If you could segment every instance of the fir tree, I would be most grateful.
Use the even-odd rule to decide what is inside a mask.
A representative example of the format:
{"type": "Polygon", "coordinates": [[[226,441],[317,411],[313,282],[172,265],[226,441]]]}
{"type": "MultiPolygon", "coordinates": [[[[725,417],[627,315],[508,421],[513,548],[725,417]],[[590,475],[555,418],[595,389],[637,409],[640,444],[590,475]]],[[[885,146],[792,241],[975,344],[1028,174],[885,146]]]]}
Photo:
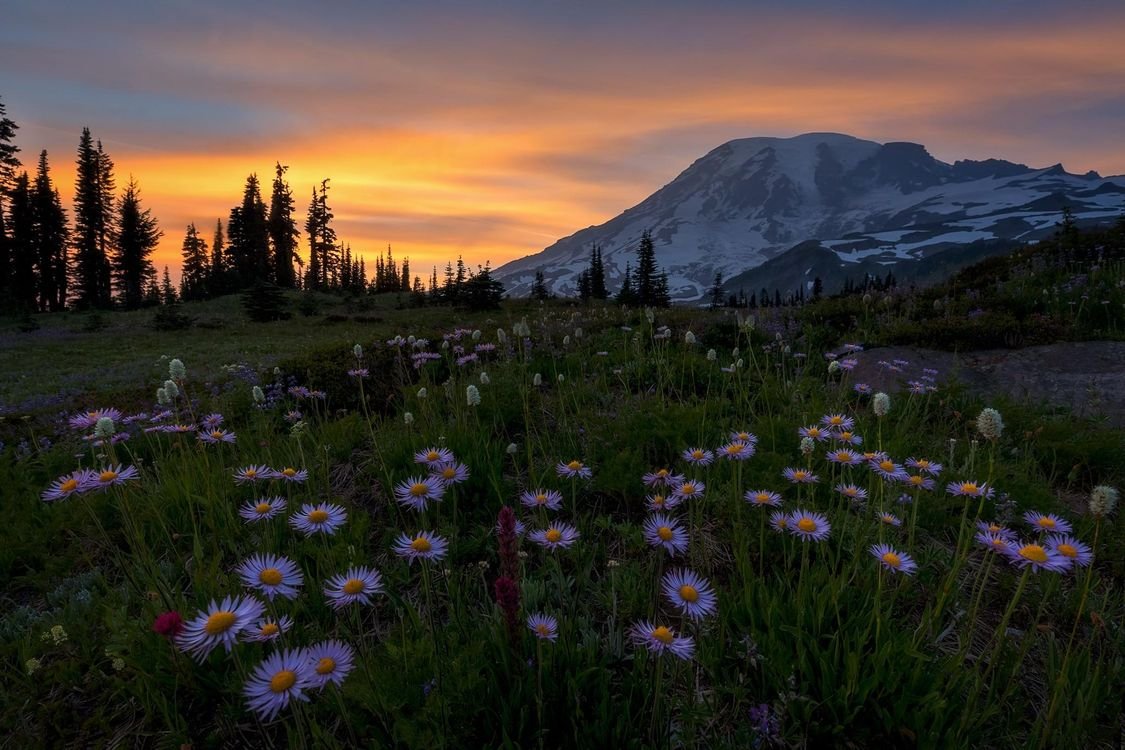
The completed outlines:
{"type": "Polygon", "coordinates": [[[267,209],[261,196],[259,182],[256,174],[252,173],[247,177],[242,203],[231,211],[227,226],[228,251],[233,278],[239,288],[253,284],[260,280],[272,281],[273,273],[269,244],[270,236],[267,209]]]}
{"type": "Polygon", "coordinates": [[[96,147],[88,127],[84,128],[80,139],[76,164],[74,248],[75,252],[74,285],[76,307],[82,308],[105,308],[111,304],[111,290],[109,268],[109,256],[114,220],[114,183],[112,162],[99,143],[96,147]]]}
{"type": "MultiPolygon", "coordinates": [[[[591,269],[587,268],[580,272],[577,278],[577,291],[579,299],[586,303],[592,296],[591,283],[591,269]]],[[[533,297],[535,294],[534,285],[531,292],[533,297]]],[[[537,271],[537,278],[542,273],[537,271]]]]}
{"type": "Polygon", "coordinates": [[[633,275],[630,265],[627,263],[623,279],[622,286],[616,297],[616,302],[623,305],[630,306],[637,304],[637,294],[634,286],[633,275]]]}
{"type": "Polygon", "coordinates": [[[818,276],[814,278],[811,292],[813,300],[817,300],[822,297],[824,289],[822,279],[818,276]]]}
{"type": "Polygon", "coordinates": [[[16,189],[17,172],[22,165],[16,154],[21,150],[12,142],[19,127],[14,121],[6,116],[6,110],[4,104],[0,100],[0,199],[16,189]]]}
{"type": "Polygon", "coordinates": [[[462,303],[469,311],[477,311],[498,309],[504,296],[504,287],[500,281],[492,277],[489,265],[487,262],[483,268],[478,268],[478,272],[464,281],[461,289],[462,303]]]}
{"type": "Polygon", "coordinates": [[[668,274],[662,271],[657,277],[653,294],[652,305],[658,307],[670,307],[671,301],[668,274]]]}
{"type": "Polygon", "coordinates": [[[28,174],[24,172],[17,177],[14,188],[11,192],[10,211],[11,232],[9,241],[11,306],[16,309],[27,312],[33,310],[37,305],[37,254],[34,210],[32,203],[32,196],[28,174]]]}
{"type": "Polygon", "coordinates": [[[110,258],[117,219],[116,183],[114,173],[114,163],[102,146],[102,142],[98,139],[96,151],[97,171],[97,187],[99,194],[98,202],[102,212],[102,218],[97,228],[97,235],[99,271],[98,284],[102,299],[102,304],[109,305],[111,297],[111,265],[110,258]]]}
{"type": "Polygon", "coordinates": [[[299,234],[293,214],[294,208],[294,201],[291,190],[284,177],[288,167],[276,162],[275,179],[272,186],[272,193],[268,221],[268,231],[273,250],[273,259],[274,263],[273,276],[278,286],[285,288],[292,288],[296,286],[296,278],[293,265],[299,234]]]}
{"type": "Polygon", "coordinates": [[[657,287],[659,283],[654,244],[649,231],[644,230],[637,252],[638,262],[635,282],[637,303],[642,306],[656,305],[657,287]]]}
{"type": "Polygon", "coordinates": [[[307,215],[305,227],[310,245],[308,269],[304,285],[305,289],[316,289],[320,287],[321,281],[321,268],[319,246],[319,226],[318,197],[314,186],[307,215]]]}
{"type": "MultiPolygon", "coordinates": [[[[113,259],[113,274],[118,298],[126,309],[139,308],[143,303],[146,282],[156,274],[150,257],[163,233],[159,230],[156,220],[149,209],[142,209],[139,189],[135,180],[131,179],[122,198],[116,238],[117,252],[113,259]]],[[[163,302],[168,305],[168,291],[175,297],[166,266],[165,271],[166,289],[162,288],[163,302]]]]}
{"type": "Polygon", "coordinates": [[[225,241],[222,221],[218,218],[211,248],[211,256],[208,278],[207,295],[213,297],[226,292],[224,255],[225,249],[225,241]]]}
{"type": "Polygon", "coordinates": [[[409,267],[409,258],[404,258],[402,266],[402,272],[400,290],[403,291],[411,291],[411,279],[409,267]]]}
{"type": "Polygon", "coordinates": [[[604,300],[608,298],[608,291],[606,283],[602,252],[600,245],[594,245],[591,254],[591,261],[589,271],[589,286],[590,284],[589,296],[593,299],[600,300],[604,300]]]}
{"type": "Polygon", "coordinates": [[[65,307],[67,296],[68,228],[65,214],[58,192],[54,188],[50,179],[47,151],[43,150],[40,155],[32,195],[33,236],[38,282],[38,306],[41,311],[60,311],[65,307]]]}
{"type": "Polygon", "coordinates": [[[206,242],[198,233],[193,222],[187,228],[182,246],[182,274],[180,288],[180,298],[185,301],[200,300],[207,298],[209,270],[209,256],[206,242]]]}
{"type": "Polygon", "coordinates": [[[549,293],[545,282],[545,278],[542,270],[537,270],[533,282],[530,293],[531,298],[542,301],[549,299],[549,293]]]}
{"type": "Polygon", "coordinates": [[[722,290],[723,276],[721,271],[717,271],[714,278],[712,286],[710,290],[710,306],[714,309],[723,306],[723,292],[722,290]]]}
{"type": "Polygon", "coordinates": [[[160,290],[161,303],[164,305],[175,305],[177,302],[177,295],[171,280],[168,265],[163,268],[163,275],[160,290]]]}

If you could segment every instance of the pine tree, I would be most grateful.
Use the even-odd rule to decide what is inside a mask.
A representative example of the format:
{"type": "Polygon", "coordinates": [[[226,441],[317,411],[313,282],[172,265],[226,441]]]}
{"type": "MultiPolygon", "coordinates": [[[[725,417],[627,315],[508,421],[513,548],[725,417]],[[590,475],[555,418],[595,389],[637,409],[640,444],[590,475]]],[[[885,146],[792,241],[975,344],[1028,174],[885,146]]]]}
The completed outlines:
{"type": "Polygon", "coordinates": [[[78,308],[105,308],[111,304],[111,290],[109,274],[109,256],[114,220],[114,182],[112,161],[102,148],[100,142],[95,146],[89,128],[84,128],[80,139],[76,164],[76,178],[74,204],[75,218],[74,234],[75,266],[74,271],[75,303],[78,308]]]}
{"type": "Polygon", "coordinates": [[[253,173],[247,177],[242,203],[231,211],[227,226],[227,236],[234,281],[239,289],[260,281],[271,281],[273,276],[273,266],[271,262],[269,244],[270,236],[267,209],[262,199],[257,175],[253,173]]]}
{"type": "Polygon", "coordinates": [[[633,280],[633,274],[630,265],[627,263],[623,279],[622,286],[617,295],[616,302],[623,305],[630,306],[637,304],[637,296],[633,280]]]}
{"type": "Polygon", "coordinates": [[[411,291],[411,280],[409,265],[409,258],[404,258],[402,266],[402,274],[401,278],[400,291],[411,291]]]}
{"type": "MultiPolygon", "coordinates": [[[[587,268],[579,273],[576,282],[578,298],[584,302],[588,301],[592,296],[591,287],[591,277],[592,273],[591,268],[587,268]]],[[[532,296],[536,295],[533,286],[532,291],[532,296]]],[[[537,272],[537,277],[541,272],[537,272]]]]}
{"type": "MultiPolygon", "coordinates": [[[[126,309],[134,309],[143,305],[146,282],[156,275],[150,257],[163,233],[159,230],[156,220],[149,209],[142,209],[139,188],[135,180],[131,179],[121,200],[116,240],[117,252],[113,259],[113,274],[118,298],[126,309]]],[[[162,288],[163,302],[169,304],[167,291],[171,292],[174,301],[175,294],[165,265],[165,277],[167,289],[162,288]]]]}
{"type": "Polygon", "coordinates": [[[652,304],[657,307],[669,307],[671,303],[669,281],[667,273],[662,271],[657,277],[657,279],[654,290],[652,304]]]}
{"type": "Polygon", "coordinates": [[[340,276],[340,285],[343,291],[350,291],[351,285],[351,260],[350,245],[347,245],[342,255],[341,271],[340,276]]]}
{"type": "Polygon", "coordinates": [[[318,289],[321,282],[321,271],[319,245],[319,228],[320,224],[319,213],[319,203],[315,186],[312,191],[312,197],[310,202],[306,220],[305,229],[310,242],[309,261],[304,285],[305,289],[318,289]]]}
{"type": "Polygon", "coordinates": [[[218,218],[211,248],[211,258],[208,277],[207,293],[209,297],[219,296],[226,291],[224,254],[225,250],[225,241],[222,221],[218,218]]]}
{"type": "Polygon", "coordinates": [[[11,200],[10,204],[11,230],[9,247],[11,276],[10,283],[12,307],[25,312],[34,310],[37,304],[37,257],[35,219],[29,177],[26,172],[22,172],[16,180],[14,189],[10,192],[11,200]]]}
{"type": "Polygon", "coordinates": [[[591,254],[591,261],[589,271],[589,297],[593,299],[604,300],[609,297],[605,277],[604,265],[602,258],[602,251],[600,245],[594,245],[591,254]]]}
{"type": "Polygon", "coordinates": [[[656,305],[657,287],[659,283],[654,244],[649,231],[644,230],[637,252],[638,262],[635,284],[638,304],[642,306],[656,305]]]}
{"type": "Polygon", "coordinates": [[[284,288],[292,288],[297,285],[293,265],[299,234],[293,214],[294,208],[294,201],[291,190],[284,177],[288,167],[277,162],[268,218],[268,232],[273,249],[274,268],[273,273],[277,285],[284,288]]]}
{"type": "Polygon", "coordinates": [[[530,294],[532,299],[543,301],[549,299],[549,293],[545,281],[543,270],[537,270],[531,287],[530,294]]]}
{"type": "Polygon", "coordinates": [[[822,279],[818,276],[814,278],[811,293],[813,300],[817,300],[822,297],[824,289],[822,279]]]}
{"type": "Polygon", "coordinates": [[[721,271],[717,271],[714,278],[712,286],[710,290],[710,304],[713,309],[723,306],[723,293],[722,289],[723,275],[721,271]]]}
{"type": "Polygon", "coordinates": [[[338,278],[338,250],[336,246],[336,234],[330,223],[334,216],[326,203],[329,179],[323,179],[321,183],[319,193],[314,185],[305,226],[310,245],[310,257],[306,282],[306,288],[330,288],[332,279],[338,278]]]}
{"type": "Polygon", "coordinates": [[[483,268],[478,268],[478,272],[465,280],[461,289],[461,301],[468,310],[475,311],[499,309],[502,300],[504,296],[504,287],[500,281],[492,277],[489,265],[487,262],[483,268]]]}
{"type": "Polygon", "coordinates": [[[68,230],[65,212],[58,194],[50,180],[47,151],[43,150],[40,155],[32,195],[33,232],[38,282],[38,306],[41,311],[61,311],[65,306],[67,295],[68,230]]]}
{"type": "Polygon", "coordinates": [[[177,296],[170,277],[168,265],[163,268],[163,275],[160,290],[161,303],[165,305],[174,305],[177,301],[177,296]]]}
{"type": "Polygon", "coordinates": [[[17,172],[22,165],[16,154],[21,150],[12,142],[19,127],[14,121],[6,116],[6,110],[4,104],[0,100],[0,199],[11,193],[16,188],[17,172]]]}
{"type": "Polygon", "coordinates": [[[185,301],[200,300],[207,298],[209,271],[209,262],[208,251],[206,242],[198,233],[193,222],[187,227],[182,246],[182,274],[180,288],[180,298],[185,301]]]}

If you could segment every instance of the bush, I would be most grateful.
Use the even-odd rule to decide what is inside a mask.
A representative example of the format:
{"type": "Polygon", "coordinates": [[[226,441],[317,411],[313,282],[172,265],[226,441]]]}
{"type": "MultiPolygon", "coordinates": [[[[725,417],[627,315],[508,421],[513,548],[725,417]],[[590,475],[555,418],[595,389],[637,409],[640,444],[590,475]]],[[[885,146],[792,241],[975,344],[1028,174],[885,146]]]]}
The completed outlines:
{"type": "Polygon", "coordinates": [[[150,324],[155,330],[168,331],[185,330],[191,328],[195,321],[194,317],[182,312],[178,304],[172,304],[159,306],[154,314],[150,324]]]}
{"type": "Polygon", "coordinates": [[[292,316],[288,309],[288,302],[281,288],[274,284],[266,282],[257,284],[243,293],[242,300],[243,307],[249,318],[256,322],[269,322],[288,319],[292,316]]]}

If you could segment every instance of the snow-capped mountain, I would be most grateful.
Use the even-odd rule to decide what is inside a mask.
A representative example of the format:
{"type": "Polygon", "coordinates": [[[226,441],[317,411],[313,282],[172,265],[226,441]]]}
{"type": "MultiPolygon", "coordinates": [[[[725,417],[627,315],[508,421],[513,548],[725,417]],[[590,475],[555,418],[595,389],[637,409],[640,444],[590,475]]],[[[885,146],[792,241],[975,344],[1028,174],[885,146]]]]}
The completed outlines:
{"type": "Polygon", "coordinates": [[[718,270],[729,280],[740,279],[748,292],[760,285],[754,269],[790,250],[807,253],[815,247],[817,263],[798,278],[819,272],[843,278],[852,269],[892,266],[898,277],[909,276],[910,266],[949,250],[985,240],[1030,240],[1052,233],[1066,205],[1079,222],[1111,221],[1125,213],[1125,176],[1102,178],[1097,173],[1069,174],[1059,164],[1042,170],[998,159],[944,163],[932,157],[922,145],[903,142],[881,144],[840,134],[811,133],[789,138],[758,137],[729,141],[696,161],[670,183],[614,219],[563,238],[539,253],[506,264],[495,271],[513,296],[527,295],[536,272],[542,270],[552,292],[574,296],[578,274],[587,266],[592,244],[600,244],[609,288],[618,287],[628,262],[635,264],[635,251],[644,230],[652,232],[659,264],[668,271],[673,298],[686,303],[704,297],[718,270]]]}

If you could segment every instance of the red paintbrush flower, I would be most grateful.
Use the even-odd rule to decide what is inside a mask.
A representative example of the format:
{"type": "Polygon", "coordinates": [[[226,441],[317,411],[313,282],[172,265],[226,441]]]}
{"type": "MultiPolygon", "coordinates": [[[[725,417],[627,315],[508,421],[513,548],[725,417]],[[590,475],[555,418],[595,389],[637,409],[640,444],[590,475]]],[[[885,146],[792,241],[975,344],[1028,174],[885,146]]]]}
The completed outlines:
{"type": "Polygon", "coordinates": [[[154,632],[170,639],[174,638],[179,635],[183,628],[183,618],[177,611],[170,611],[161,614],[155,620],[152,626],[154,632]]]}
{"type": "Polygon", "coordinates": [[[501,576],[494,582],[494,592],[497,603],[503,613],[510,639],[513,645],[517,643],[519,637],[522,633],[519,621],[519,587],[512,578],[501,576]]]}

